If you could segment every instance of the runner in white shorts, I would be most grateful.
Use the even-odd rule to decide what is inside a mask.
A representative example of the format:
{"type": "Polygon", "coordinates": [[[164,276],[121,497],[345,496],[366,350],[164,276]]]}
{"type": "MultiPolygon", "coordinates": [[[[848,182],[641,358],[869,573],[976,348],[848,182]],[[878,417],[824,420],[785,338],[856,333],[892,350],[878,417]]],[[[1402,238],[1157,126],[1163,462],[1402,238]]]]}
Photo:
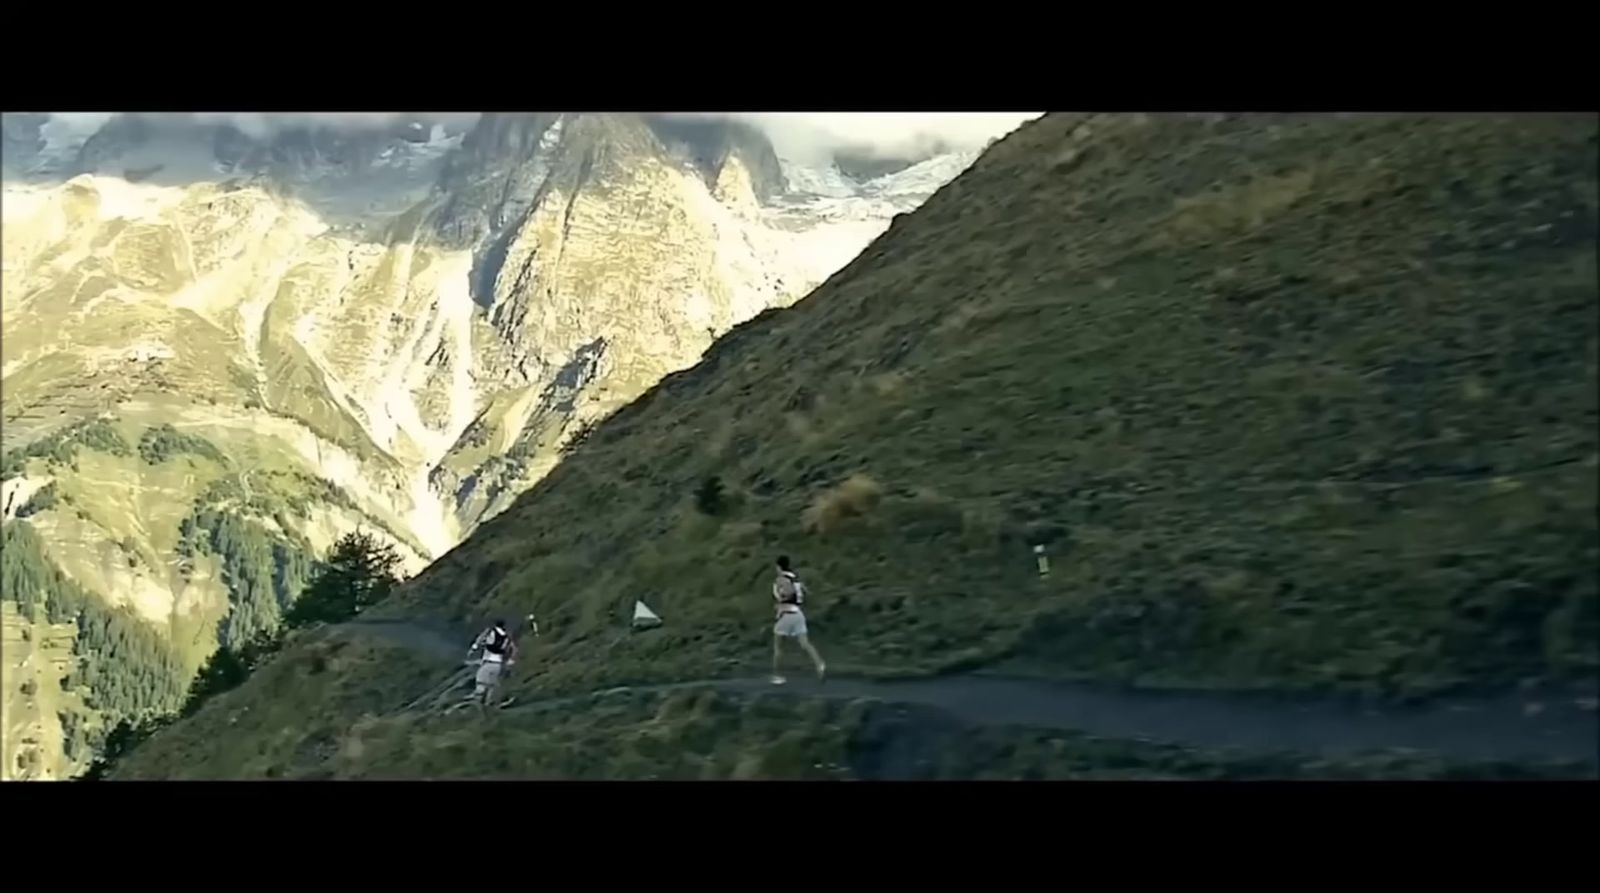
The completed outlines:
{"type": "Polygon", "coordinates": [[[481,649],[482,653],[474,681],[475,687],[471,699],[479,702],[481,709],[493,704],[502,674],[509,664],[514,663],[517,650],[516,645],[503,620],[497,620],[492,626],[482,632],[474,641],[469,650],[469,660],[473,653],[481,649]]]}
{"type": "Polygon", "coordinates": [[[781,685],[787,681],[779,672],[782,643],[785,638],[794,639],[810,657],[815,665],[819,680],[825,679],[826,665],[814,646],[809,641],[806,620],[801,607],[805,597],[805,588],[791,568],[789,557],[779,556],[776,563],[778,572],[773,585],[773,597],[777,605],[777,615],[774,627],[774,641],[771,683],[781,685]]]}

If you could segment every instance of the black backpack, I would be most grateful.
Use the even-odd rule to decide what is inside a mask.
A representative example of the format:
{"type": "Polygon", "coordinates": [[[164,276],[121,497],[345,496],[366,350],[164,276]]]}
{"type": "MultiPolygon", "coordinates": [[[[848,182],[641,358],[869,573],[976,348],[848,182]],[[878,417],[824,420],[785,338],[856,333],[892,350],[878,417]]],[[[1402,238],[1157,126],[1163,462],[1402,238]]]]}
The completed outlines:
{"type": "Polygon", "coordinates": [[[484,645],[485,652],[504,656],[509,640],[509,633],[502,629],[496,627],[491,629],[488,637],[484,645]]]}

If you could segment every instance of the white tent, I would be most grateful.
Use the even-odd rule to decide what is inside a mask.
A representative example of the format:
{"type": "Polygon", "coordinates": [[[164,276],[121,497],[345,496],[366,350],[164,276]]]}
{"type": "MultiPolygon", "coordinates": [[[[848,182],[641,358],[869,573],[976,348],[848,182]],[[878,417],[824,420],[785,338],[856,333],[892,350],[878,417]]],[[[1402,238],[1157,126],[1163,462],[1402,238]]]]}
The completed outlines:
{"type": "Polygon", "coordinates": [[[660,626],[663,622],[661,618],[650,609],[641,601],[636,600],[632,620],[632,624],[635,629],[646,629],[660,626]]]}

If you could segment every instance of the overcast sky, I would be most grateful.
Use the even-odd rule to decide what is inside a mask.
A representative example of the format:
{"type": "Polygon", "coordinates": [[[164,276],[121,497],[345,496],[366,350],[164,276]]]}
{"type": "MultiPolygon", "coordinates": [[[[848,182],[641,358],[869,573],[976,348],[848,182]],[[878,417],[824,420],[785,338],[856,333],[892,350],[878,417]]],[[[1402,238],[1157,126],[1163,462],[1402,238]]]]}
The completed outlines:
{"type": "MultiPolygon", "coordinates": [[[[808,113],[677,113],[695,117],[732,117],[744,120],[764,130],[782,155],[800,160],[845,147],[883,154],[907,153],[940,142],[957,149],[981,148],[989,139],[1004,135],[1040,113],[992,112],[816,112],[808,113]]],[[[419,113],[197,113],[195,117],[208,120],[230,120],[244,132],[259,136],[281,127],[312,123],[354,129],[385,126],[399,117],[416,117],[419,113]]],[[[111,113],[58,113],[48,127],[62,131],[91,132],[111,117],[111,113]]],[[[478,116],[474,113],[429,113],[421,116],[453,129],[469,127],[478,116]]]]}
{"type": "MultiPolygon", "coordinates": [[[[824,112],[820,113],[735,113],[727,116],[742,119],[762,129],[773,142],[780,154],[799,159],[841,148],[854,148],[882,154],[912,153],[938,142],[956,149],[981,149],[989,139],[1002,136],[1041,113],[946,112],[942,113],[912,112],[824,112]]],[[[708,113],[703,116],[722,117],[724,113],[708,113]]]]}

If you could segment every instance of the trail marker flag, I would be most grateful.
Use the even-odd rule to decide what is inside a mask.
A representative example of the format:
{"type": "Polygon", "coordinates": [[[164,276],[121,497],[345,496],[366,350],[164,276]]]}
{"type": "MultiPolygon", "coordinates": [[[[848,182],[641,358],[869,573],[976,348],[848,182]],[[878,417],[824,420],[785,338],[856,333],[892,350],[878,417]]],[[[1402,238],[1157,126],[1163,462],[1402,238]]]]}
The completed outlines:
{"type": "Polygon", "coordinates": [[[645,605],[642,601],[636,600],[632,620],[632,624],[635,629],[646,629],[660,626],[663,622],[661,618],[645,605]]]}

